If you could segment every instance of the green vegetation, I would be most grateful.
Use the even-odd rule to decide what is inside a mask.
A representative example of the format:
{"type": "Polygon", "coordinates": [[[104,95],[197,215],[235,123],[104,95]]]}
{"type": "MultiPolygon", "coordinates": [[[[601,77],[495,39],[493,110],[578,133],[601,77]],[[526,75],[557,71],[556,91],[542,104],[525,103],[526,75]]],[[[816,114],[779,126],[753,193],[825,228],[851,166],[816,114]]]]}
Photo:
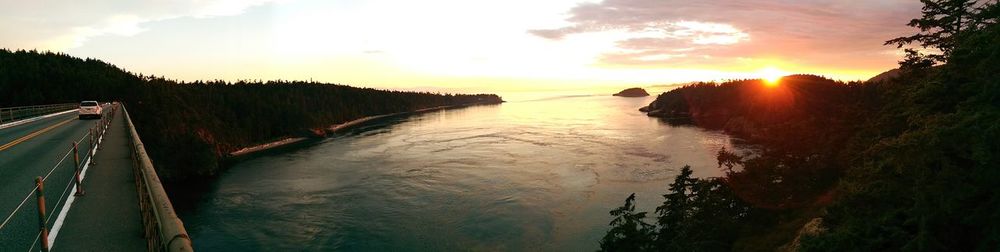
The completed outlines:
{"type": "Polygon", "coordinates": [[[171,182],[210,177],[219,171],[219,161],[227,153],[246,147],[290,136],[321,136],[327,126],[365,117],[441,106],[502,102],[497,95],[450,95],[380,90],[321,83],[288,81],[250,82],[242,81],[233,83],[221,81],[178,82],[159,77],[136,75],[99,60],[77,58],[62,54],[4,50],[0,49],[0,94],[4,94],[0,107],[24,105],[75,102],[82,100],[121,101],[126,104],[161,177],[171,182]]]}
{"type": "Polygon", "coordinates": [[[664,93],[645,109],[652,116],[667,118],[689,118],[695,125],[727,131],[761,147],[753,153],[718,152],[719,167],[728,173],[724,178],[693,179],[684,170],[670,186],[663,205],[656,209],[656,223],[643,225],[645,213],[630,208],[635,197],[626,200],[626,207],[612,211],[615,221],[600,247],[608,251],[722,251],[726,250],[749,251],[798,250],[807,251],[995,251],[1000,249],[1000,162],[1000,30],[1000,9],[996,1],[982,2],[963,0],[925,0],[924,16],[909,24],[922,30],[919,34],[890,40],[886,43],[903,46],[915,44],[941,53],[925,54],[911,48],[902,60],[899,77],[876,81],[843,83],[816,76],[798,75],[784,78],[778,87],[768,87],[758,80],[741,80],[722,83],[699,83],[664,93]]]}

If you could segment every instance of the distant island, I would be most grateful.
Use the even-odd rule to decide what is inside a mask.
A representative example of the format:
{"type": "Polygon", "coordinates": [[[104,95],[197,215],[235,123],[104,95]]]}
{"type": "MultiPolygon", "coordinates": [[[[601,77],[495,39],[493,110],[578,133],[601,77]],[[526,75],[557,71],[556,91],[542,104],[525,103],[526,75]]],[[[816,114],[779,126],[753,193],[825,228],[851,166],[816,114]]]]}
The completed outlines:
{"type": "Polygon", "coordinates": [[[636,88],[629,88],[621,91],[615,94],[612,95],[614,96],[627,97],[645,97],[650,95],[642,88],[634,87],[636,88]]]}

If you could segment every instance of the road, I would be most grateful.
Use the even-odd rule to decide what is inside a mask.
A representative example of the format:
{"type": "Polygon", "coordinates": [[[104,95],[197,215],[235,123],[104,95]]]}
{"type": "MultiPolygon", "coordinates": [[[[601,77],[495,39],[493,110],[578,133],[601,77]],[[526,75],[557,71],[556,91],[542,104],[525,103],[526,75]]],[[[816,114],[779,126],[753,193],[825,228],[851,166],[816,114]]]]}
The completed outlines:
{"type": "MultiPolygon", "coordinates": [[[[35,187],[35,177],[48,177],[45,182],[47,224],[51,230],[64,201],[68,195],[68,185],[74,181],[74,162],[72,152],[72,143],[80,141],[80,161],[85,160],[89,142],[88,132],[101,120],[79,120],[75,111],[0,130],[0,223],[11,216],[7,224],[0,229],[0,251],[24,251],[30,248],[38,231],[38,214],[36,197],[32,193],[35,187]]],[[[105,106],[105,114],[110,110],[110,106],[105,106]]]]}

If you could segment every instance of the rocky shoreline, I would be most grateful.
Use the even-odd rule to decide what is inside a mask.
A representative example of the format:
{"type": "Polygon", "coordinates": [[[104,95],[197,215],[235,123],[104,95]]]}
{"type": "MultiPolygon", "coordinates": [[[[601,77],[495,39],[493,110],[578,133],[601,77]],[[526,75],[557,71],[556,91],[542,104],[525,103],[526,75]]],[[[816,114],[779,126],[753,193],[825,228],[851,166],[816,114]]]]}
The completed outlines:
{"type": "Polygon", "coordinates": [[[315,129],[311,131],[316,137],[286,137],[278,140],[247,147],[227,153],[224,159],[232,160],[236,160],[270,151],[292,146],[309,142],[308,140],[321,138],[370,121],[394,116],[409,115],[424,113],[442,110],[462,108],[473,106],[502,104],[503,100],[499,102],[483,102],[455,105],[440,106],[428,108],[419,109],[411,111],[363,117],[343,123],[331,125],[322,129],[315,129]]]}

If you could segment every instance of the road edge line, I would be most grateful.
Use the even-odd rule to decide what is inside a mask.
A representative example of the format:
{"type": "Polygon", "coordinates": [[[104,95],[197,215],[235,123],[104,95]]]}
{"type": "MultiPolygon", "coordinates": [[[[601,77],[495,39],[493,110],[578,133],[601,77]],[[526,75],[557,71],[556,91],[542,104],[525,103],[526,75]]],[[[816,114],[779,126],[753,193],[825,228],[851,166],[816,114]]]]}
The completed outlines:
{"type": "Polygon", "coordinates": [[[72,112],[72,111],[76,111],[78,109],[70,109],[70,110],[39,116],[21,120],[3,124],[0,124],[0,130],[32,122],[47,118],[56,116],[72,112]]]}
{"type": "MultiPolygon", "coordinates": [[[[77,191],[77,185],[73,185],[69,195],[53,225],[52,231],[48,237],[48,242],[50,251],[54,248],[56,238],[71,207],[76,197],[75,195],[77,191]]],[[[102,136],[97,140],[94,148],[90,150],[93,154],[88,157],[84,162],[84,166],[81,168],[80,177],[81,182],[84,181],[89,167],[90,161],[96,153],[97,146],[103,141],[103,133],[102,136]]],[[[105,127],[104,131],[106,131],[105,127]]]]}

